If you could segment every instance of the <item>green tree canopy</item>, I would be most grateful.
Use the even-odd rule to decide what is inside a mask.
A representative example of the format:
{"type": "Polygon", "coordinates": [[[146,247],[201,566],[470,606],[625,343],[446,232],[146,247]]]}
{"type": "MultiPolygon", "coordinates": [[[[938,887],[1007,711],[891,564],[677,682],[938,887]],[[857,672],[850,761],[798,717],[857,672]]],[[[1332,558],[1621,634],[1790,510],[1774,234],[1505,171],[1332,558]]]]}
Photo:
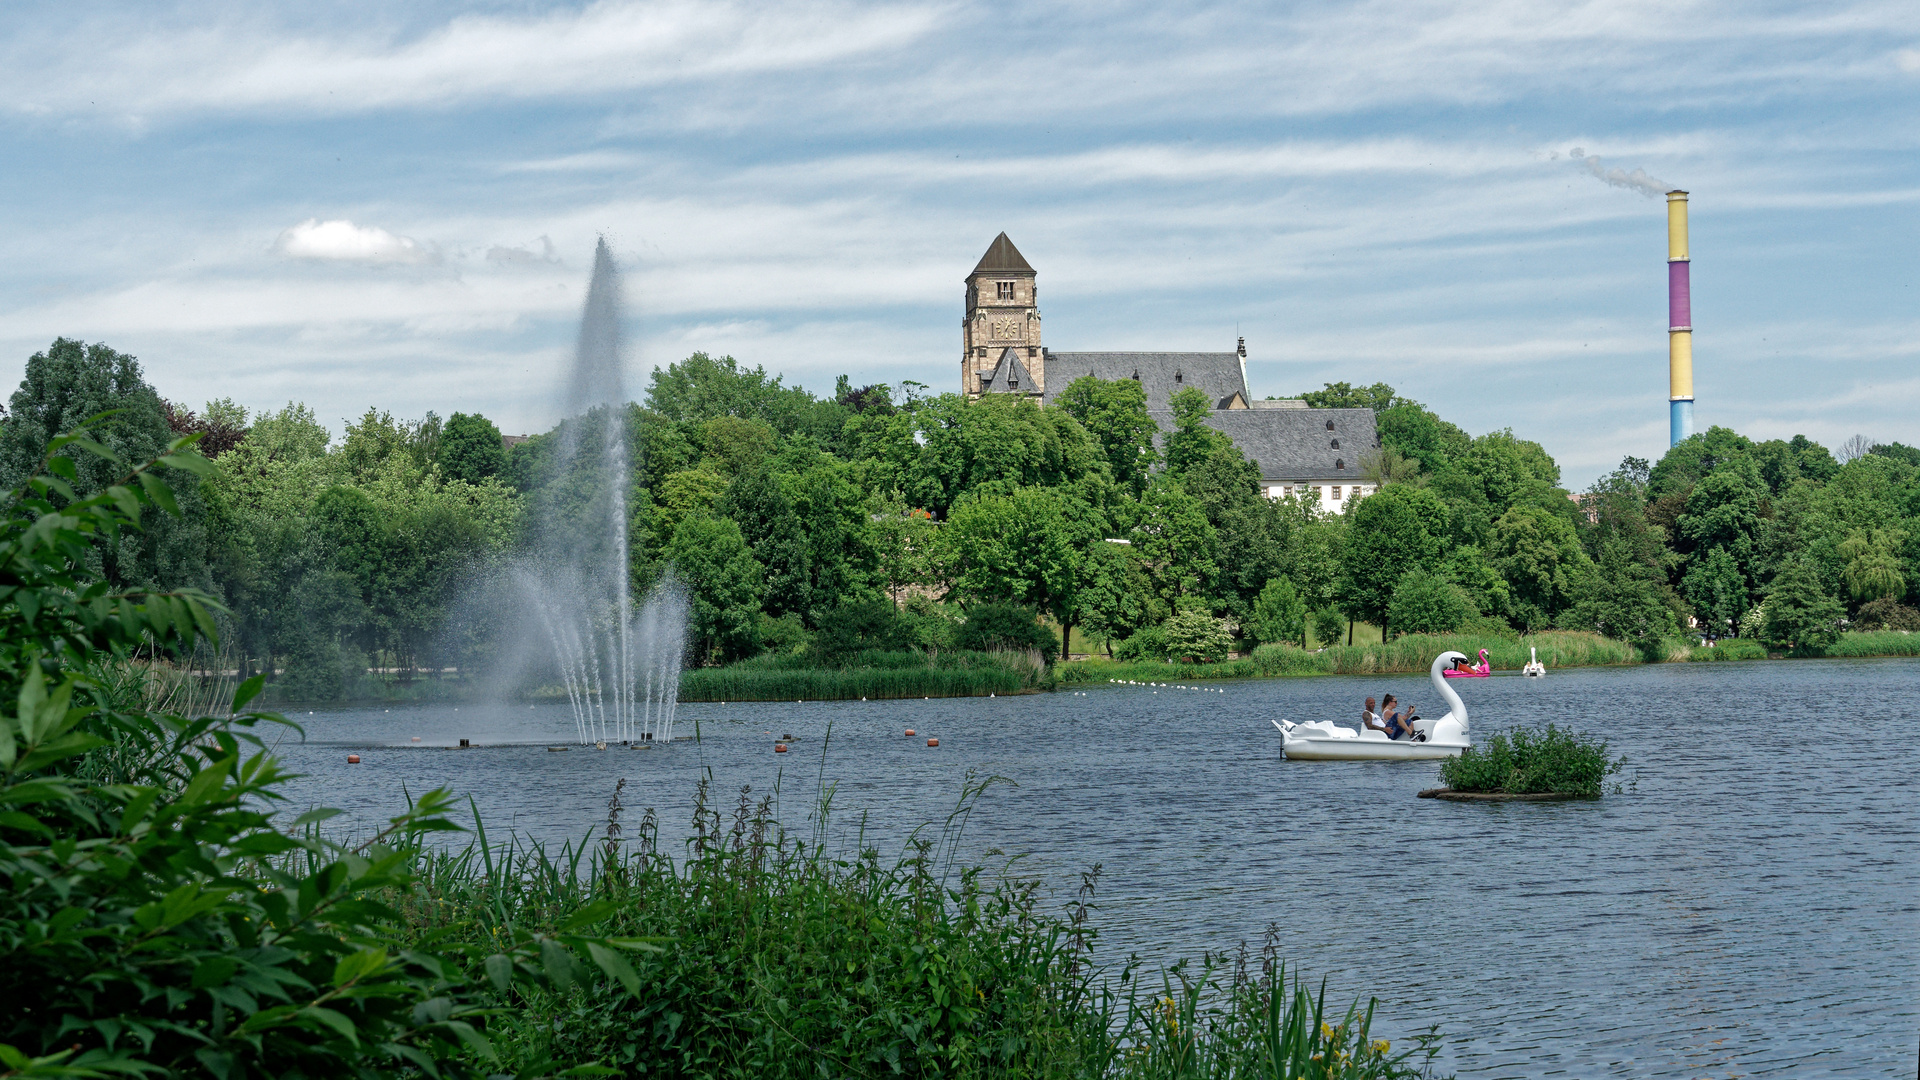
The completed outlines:
{"type": "Polygon", "coordinates": [[[1144,389],[1136,379],[1103,380],[1090,375],[1075,379],[1057,399],[1057,406],[1075,418],[1101,448],[1113,480],[1138,494],[1144,487],[1149,473],[1159,458],[1154,445],[1160,430],[1148,411],[1144,389]]]}
{"type": "Polygon", "coordinates": [[[453,479],[475,484],[500,474],[505,466],[507,456],[499,429],[483,415],[456,412],[448,419],[439,441],[437,462],[443,474],[453,479]]]}
{"type": "Polygon", "coordinates": [[[1375,622],[1386,629],[1393,592],[1409,570],[1433,570],[1442,555],[1447,528],[1447,509],[1431,490],[1393,484],[1354,504],[1348,512],[1350,522],[1341,561],[1341,573],[1338,591],[1342,606],[1354,617],[1375,622]]]}

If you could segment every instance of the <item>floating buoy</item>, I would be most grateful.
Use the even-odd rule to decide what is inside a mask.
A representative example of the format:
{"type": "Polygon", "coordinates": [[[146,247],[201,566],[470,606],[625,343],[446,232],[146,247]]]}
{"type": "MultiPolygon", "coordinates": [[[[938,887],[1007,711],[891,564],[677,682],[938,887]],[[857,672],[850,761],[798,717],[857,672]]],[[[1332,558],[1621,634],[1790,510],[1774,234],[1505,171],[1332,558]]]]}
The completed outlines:
{"type": "Polygon", "coordinates": [[[905,735],[908,737],[912,737],[916,735],[915,730],[910,728],[905,730],[905,735]]]}
{"type": "Polygon", "coordinates": [[[927,747],[939,747],[939,742],[938,738],[931,738],[927,740],[927,747]]]}
{"type": "Polygon", "coordinates": [[[783,734],[782,739],[783,741],[787,741],[789,742],[794,740],[794,737],[790,734],[783,734]]]}
{"type": "Polygon", "coordinates": [[[788,746],[784,743],[776,743],[774,749],[775,753],[788,753],[788,746]]]}
{"type": "Polygon", "coordinates": [[[411,742],[417,743],[421,741],[421,737],[417,736],[410,737],[411,742]]]}
{"type": "Polygon", "coordinates": [[[356,764],[360,763],[360,757],[356,754],[349,754],[347,760],[349,764],[356,764]]]}
{"type": "Polygon", "coordinates": [[[597,750],[604,751],[607,745],[605,741],[599,741],[595,744],[597,750]]]}
{"type": "Polygon", "coordinates": [[[548,752],[566,752],[569,748],[565,746],[550,746],[546,748],[548,752]]]}

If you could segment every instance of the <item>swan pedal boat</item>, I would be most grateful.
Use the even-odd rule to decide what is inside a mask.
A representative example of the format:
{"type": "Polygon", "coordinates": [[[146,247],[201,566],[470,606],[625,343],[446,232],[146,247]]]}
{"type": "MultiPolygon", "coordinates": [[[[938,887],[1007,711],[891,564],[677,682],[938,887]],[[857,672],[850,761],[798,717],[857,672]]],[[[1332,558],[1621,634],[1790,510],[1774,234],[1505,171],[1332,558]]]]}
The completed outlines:
{"type": "Polygon", "coordinates": [[[1461,678],[1481,678],[1490,677],[1490,664],[1488,658],[1488,651],[1484,648],[1479,650],[1479,661],[1477,665],[1465,670],[1460,670],[1450,667],[1443,671],[1443,676],[1448,679],[1461,678]]]}
{"type": "Polygon", "coordinates": [[[1450,707],[1450,711],[1437,719],[1421,719],[1414,721],[1415,738],[1391,741],[1384,733],[1370,729],[1355,730],[1326,721],[1295,723],[1283,720],[1272,721],[1283,737],[1283,754],[1287,760],[1395,761],[1404,760],[1432,760],[1458,756],[1470,745],[1467,708],[1442,675],[1444,670],[1456,659],[1466,659],[1463,653],[1448,651],[1437,657],[1429,671],[1432,685],[1450,707]]]}

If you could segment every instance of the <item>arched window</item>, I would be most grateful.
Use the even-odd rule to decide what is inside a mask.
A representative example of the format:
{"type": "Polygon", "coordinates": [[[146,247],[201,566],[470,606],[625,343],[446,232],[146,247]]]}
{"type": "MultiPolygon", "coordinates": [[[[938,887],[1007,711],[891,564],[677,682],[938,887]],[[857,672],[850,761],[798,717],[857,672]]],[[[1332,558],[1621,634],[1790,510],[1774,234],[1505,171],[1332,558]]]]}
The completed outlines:
{"type": "Polygon", "coordinates": [[[1344,463],[1344,459],[1336,459],[1335,467],[1339,470],[1344,470],[1345,466],[1344,463]]]}
{"type": "Polygon", "coordinates": [[[1329,447],[1336,450],[1340,449],[1340,444],[1338,439],[1332,439],[1329,447]]]}
{"type": "Polygon", "coordinates": [[[1335,425],[1333,420],[1329,419],[1326,423],[1326,430],[1331,431],[1335,430],[1335,425]]]}

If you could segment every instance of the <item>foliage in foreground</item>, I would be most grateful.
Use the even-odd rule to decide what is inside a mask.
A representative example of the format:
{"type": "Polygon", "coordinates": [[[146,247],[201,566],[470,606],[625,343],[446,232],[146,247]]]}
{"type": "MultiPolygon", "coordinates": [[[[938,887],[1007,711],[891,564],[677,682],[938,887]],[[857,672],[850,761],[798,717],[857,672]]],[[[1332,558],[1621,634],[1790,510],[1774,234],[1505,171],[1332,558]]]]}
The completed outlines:
{"type": "MultiPolygon", "coordinates": [[[[177,507],[154,465],[198,471],[206,464],[177,441],[157,463],[129,469],[109,448],[81,437],[55,439],[43,473],[12,494],[0,515],[0,688],[14,708],[0,722],[0,1073],[19,1077],[480,1075],[491,1071],[492,1047],[480,1029],[493,996],[517,984],[549,983],[581,967],[574,950],[587,949],[599,969],[629,985],[633,976],[621,950],[646,944],[584,936],[601,912],[590,908],[538,936],[506,924],[484,943],[455,954],[431,937],[394,949],[389,898],[409,892],[422,836],[448,828],[445,793],[431,793],[357,848],[278,831],[269,817],[283,774],[249,729],[270,716],[245,714],[230,721],[145,712],[117,698],[115,675],[137,651],[186,652],[210,634],[214,616],[203,594],[116,589],[95,570],[97,546],[140,531],[145,514],[177,507]],[[120,478],[89,499],[76,497],[70,444],[119,467],[120,478]],[[485,969],[487,983],[461,976],[468,967],[485,969]]],[[[258,675],[232,699],[236,712],[259,693],[258,675]]]]}
{"type": "Polygon", "coordinates": [[[631,1002],[607,979],[517,990],[510,1008],[488,1030],[505,1068],[551,1059],[608,1061],[624,1074],[807,1079],[819,1076],[1104,1077],[1413,1077],[1425,1074],[1432,1036],[1396,1053],[1371,1033],[1372,1003],[1335,1015],[1285,976],[1270,941],[1259,967],[1212,958],[1196,973],[1180,964],[1147,981],[1133,964],[1115,973],[1093,967],[1092,873],[1066,916],[1045,913],[1035,881],[953,862],[971,804],[985,785],[973,785],[936,837],[918,837],[899,861],[885,862],[871,846],[837,859],[822,842],[831,794],[819,806],[813,841],[798,841],[780,828],[771,799],[742,790],[730,814],[712,805],[704,782],[696,795],[691,839],[681,860],[658,849],[651,810],[623,846],[617,792],[606,843],[550,856],[512,843],[436,855],[404,906],[410,935],[479,943],[486,926],[464,914],[485,909],[496,920],[540,928],[597,904],[613,912],[609,932],[672,942],[664,951],[634,957],[641,1003],[631,1002]]]}
{"type": "Polygon", "coordinates": [[[1518,729],[1489,738],[1484,744],[1469,747],[1459,756],[1442,762],[1441,779],[1453,790],[1467,792],[1493,792],[1511,794],[1565,794],[1598,798],[1603,792],[1604,777],[1618,772],[1626,763],[1625,756],[1609,760],[1606,743],[1551,724],[1543,730],[1518,729]]]}

